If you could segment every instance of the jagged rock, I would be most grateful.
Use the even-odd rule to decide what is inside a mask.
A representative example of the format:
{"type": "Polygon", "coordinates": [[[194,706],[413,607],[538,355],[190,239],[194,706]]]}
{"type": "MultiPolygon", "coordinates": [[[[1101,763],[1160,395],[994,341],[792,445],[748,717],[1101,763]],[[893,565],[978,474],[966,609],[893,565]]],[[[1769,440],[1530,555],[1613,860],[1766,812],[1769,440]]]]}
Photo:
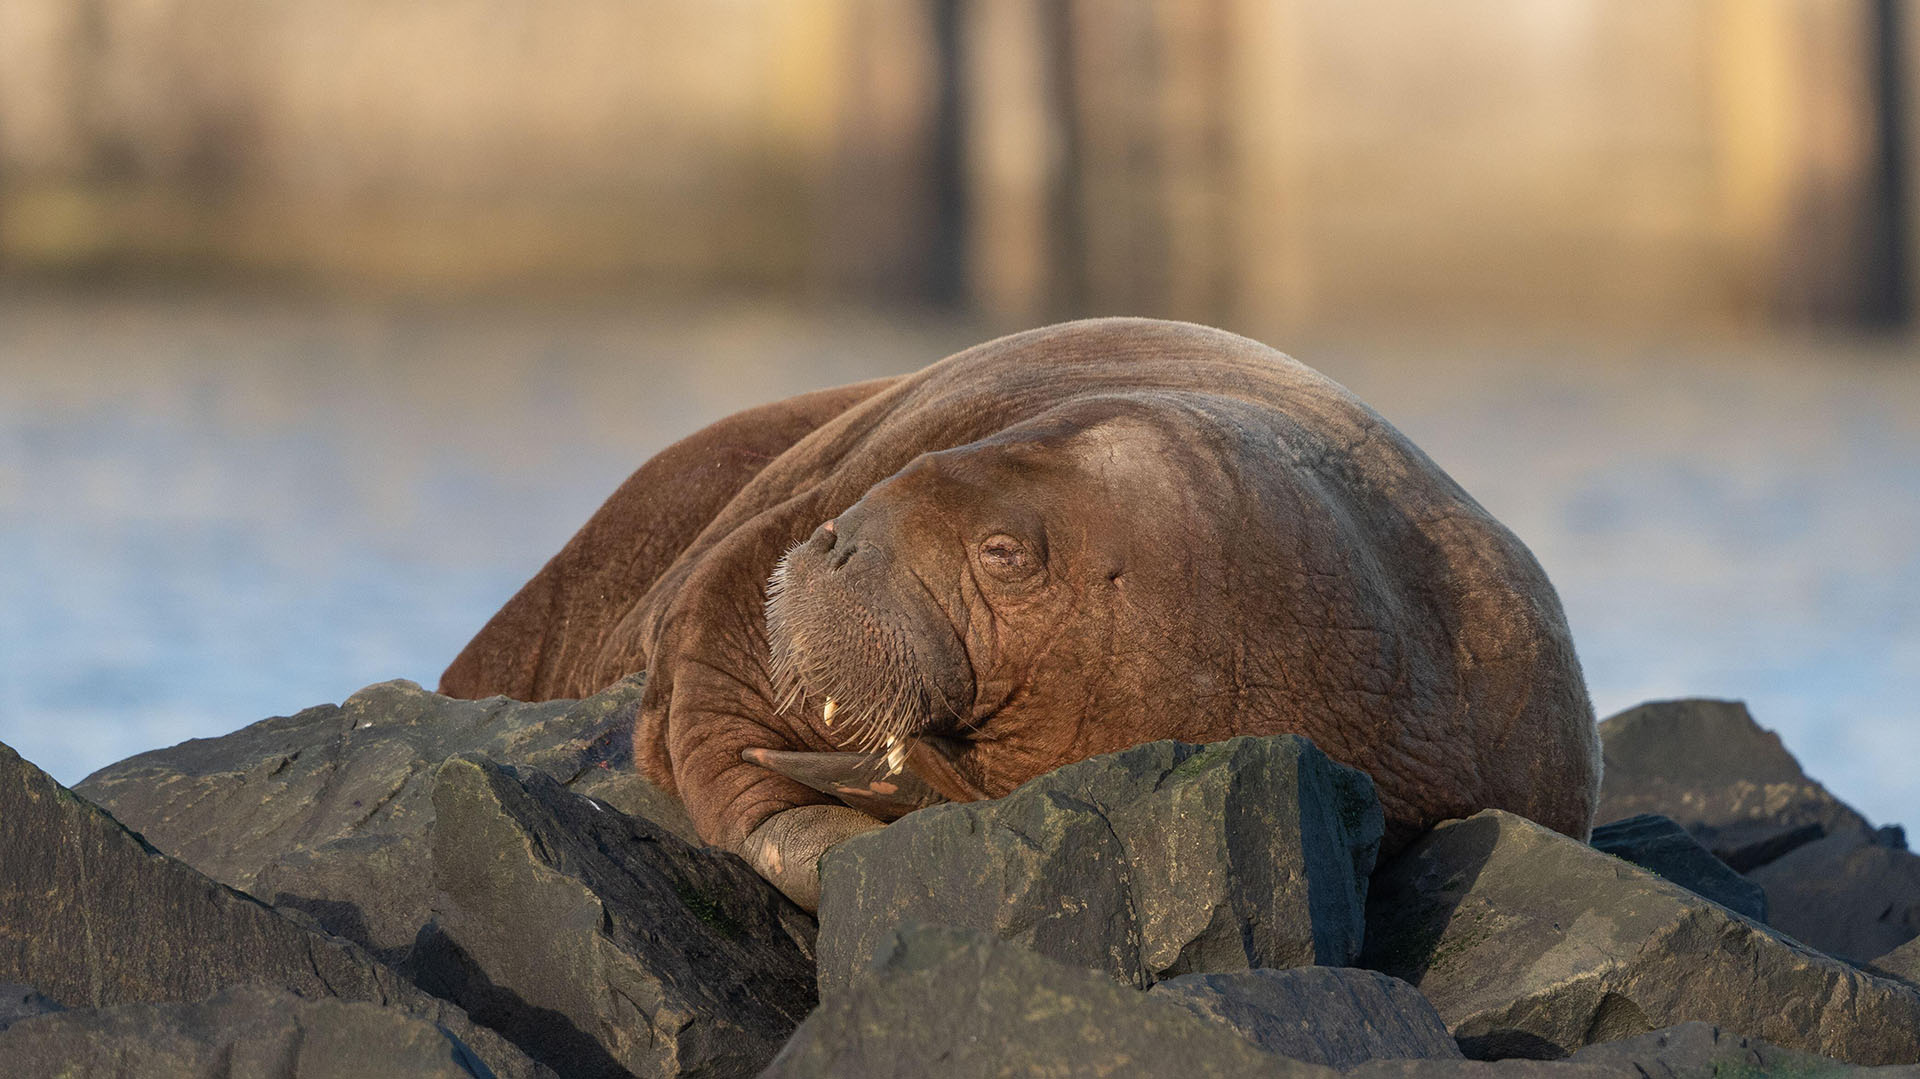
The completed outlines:
{"type": "Polygon", "coordinates": [[[690,846],[662,828],[569,792],[535,769],[513,770],[470,755],[442,764],[434,781],[430,872],[437,892],[432,919],[406,965],[421,985],[459,1004],[564,1076],[748,1075],[765,1064],[814,1005],[812,920],[732,854],[690,846]]]}
{"type": "Polygon", "coordinates": [[[144,1079],[228,1079],[237,1075],[257,1079],[478,1079],[492,1074],[463,1042],[431,1022],[371,1003],[301,998],[285,992],[250,986],[226,990],[204,1002],[125,1005],[63,1012],[0,1028],[0,1074],[15,1076],[138,1076],[144,1079]]]}
{"type": "Polygon", "coordinates": [[[1793,1075],[1813,1075],[1852,1070],[1832,1059],[1805,1052],[1786,1049],[1702,1022],[1694,1021],[1616,1041],[1588,1046],[1572,1055],[1571,1062],[1612,1068],[1627,1076],[1640,1076],[1646,1079],[1680,1079],[1686,1077],[1793,1075]]]}
{"type": "Polygon", "coordinates": [[[369,686],[339,704],[311,708],[292,716],[267,719],[220,738],[199,739],[133,757],[94,773],[75,788],[161,848],[227,885],[312,915],[330,932],[355,940],[389,962],[403,954],[426,919],[425,832],[431,821],[430,773],[444,760],[467,751],[538,769],[583,792],[691,838],[692,828],[680,806],[636,775],[631,762],[631,728],[644,680],[636,676],[585,700],[521,703],[498,698],[473,702],[443,697],[401,680],[369,686]]]}
{"type": "Polygon", "coordinates": [[[1642,813],[1656,813],[1674,819],[1737,872],[1746,872],[1821,836],[1867,831],[1867,821],[1806,775],[1775,733],[1758,727],[1742,702],[1691,699],[1644,703],[1600,723],[1604,760],[1602,796],[1596,819],[1610,821],[1642,813]]]}
{"type": "Polygon", "coordinates": [[[1590,842],[1594,848],[1633,863],[1744,916],[1764,923],[1768,921],[1767,892],[1759,885],[1737,873],[1712,854],[1675,821],[1656,814],[1641,814],[1594,828],[1590,842]]]}
{"type": "Polygon", "coordinates": [[[1288,1058],[1345,1069],[1372,1059],[1397,1058],[1461,1059],[1462,1053],[1432,1005],[1407,983],[1370,970],[1316,966],[1281,970],[1266,969],[1184,975],[1155,984],[1148,995],[1176,1003],[1202,1017],[1231,1028],[1259,1048],[1288,1058]]]}
{"type": "Polygon", "coordinates": [[[0,984],[0,1033],[14,1022],[37,1015],[64,1010],[60,1004],[41,994],[31,986],[12,984],[0,984]]]}
{"type": "Polygon", "coordinates": [[[1559,1057],[1592,1043],[1613,1040],[1692,1020],[1709,1022],[1784,1046],[1859,1064],[1920,1062],[1920,994],[1907,986],[1860,972],[1633,866],[1511,814],[1491,810],[1438,827],[1376,872],[1368,907],[1367,947],[1361,964],[1411,981],[1434,1004],[1470,1058],[1559,1057]]]}
{"type": "Polygon", "coordinates": [[[1903,849],[1871,843],[1864,834],[1850,832],[1819,839],[1751,872],[1752,879],[1767,890],[1774,927],[1822,951],[1858,963],[1868,962],[1920,934],[1920,857],[1903,849]]]}
{"type": "Polygon", "coordinates": [[[1870,971],[1902,980],[1920,987],[1920,936],[1877,958],[1867,965],[1870,971]]]}
{"type": "Polygon", "coordinates": [[[891,932],[883,939],[872,969],[852,988],[827,998],[797,1031],[761,1079],[816,1077],[1053,1076],[1311,1077],[1333,1079],[1333,1070],[1263,1053],[1233,1033],[1174,1004],[1120,985],[1101,973],[1054,961],[980,932],[917,926],[891,932]]]}
{"type": "Polygon", "coordinates": [[[1000,800],[934,806],[832,848],[821,860],[820,979],[823,996],[849,985],[896,926],[909,922],[979,929],[1059,960],[1091,968],[1143,989],[1157,979],[1190,972],[1349,963],[1360,945],[1367,880],[1382,833],[1382,814],[1367,776],[1328,759],[1303,737],[1242,737],[1202,747],[1166,740],[1079,762],[1035,779],[1000,800]]]}
{"type": "Polygon", "coordinates": [[[458,1007],[424,994],[349,941],[319,933],[155,850],[108,815],[0,745],[0,909],[0,981],[28,984],[70,1008],[201,1000],[230,985],[255,982],[309,997],[327,996],[392,1005],[449,1029],[503,1077],[548,1074],[492,1032],[472,1025],[458,1007]]]}

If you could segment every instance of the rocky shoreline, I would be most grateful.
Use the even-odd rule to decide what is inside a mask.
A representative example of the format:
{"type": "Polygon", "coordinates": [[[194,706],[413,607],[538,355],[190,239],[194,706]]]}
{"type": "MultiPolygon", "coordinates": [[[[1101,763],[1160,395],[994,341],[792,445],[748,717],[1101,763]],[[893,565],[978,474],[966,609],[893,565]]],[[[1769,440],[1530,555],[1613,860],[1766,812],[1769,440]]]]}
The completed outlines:
{"type": "Polygon", "coordinates": [[[1897,827],[1876,828],[1802,772],[1787,750],[1733,701],[1654,701],[1605,721],[1606,789],[1591,846],[1495,810],[1440,826],[1391,859],[1377,859],[1382,818],[1369,781],[1293,735],[1190,746],[1165,741],[1064,767],[997,801],[933,807],[834,849],[823,861],[819,918],[797,908],[735,858],[700,846],[679,806],[633,773],[628,734],[642,685],[635,678],[579,702],[453,701],[400,681],[369,687],[345,701],[123,760],[67,790],[2,746],[0,750],[0,1075],[399,1076],[1445,1075],[1670,1076],[1854,1071],[1920,1076],[1920,862],[1897,827]]]}

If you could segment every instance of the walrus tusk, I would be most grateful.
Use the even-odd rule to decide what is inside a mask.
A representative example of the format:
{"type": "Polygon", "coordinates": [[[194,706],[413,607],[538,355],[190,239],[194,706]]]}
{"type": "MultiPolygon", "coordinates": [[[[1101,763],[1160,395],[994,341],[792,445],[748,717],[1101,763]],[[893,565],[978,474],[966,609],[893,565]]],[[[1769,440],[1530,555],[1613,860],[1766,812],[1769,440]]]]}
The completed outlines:
{"type": "Polygon", "coordinates": [[[830,697],[826,699],[822,712],[822,719],[824,723],[830,726],[837,708],[837,704],[833,698],[830,697]]]}
{"type": "MultiPolygon", "coordinates": [[[[741,750],[741,759],[792,779],[879,819],[889,822],[914,810],[948,800],[911,771],[886,774],[886,758],[876,754],[849,752],[813,752],[776,750],[756,747],[741,750]]],[[[904,761],[906,743],[900,743],[900,754],[904,761]]]]}

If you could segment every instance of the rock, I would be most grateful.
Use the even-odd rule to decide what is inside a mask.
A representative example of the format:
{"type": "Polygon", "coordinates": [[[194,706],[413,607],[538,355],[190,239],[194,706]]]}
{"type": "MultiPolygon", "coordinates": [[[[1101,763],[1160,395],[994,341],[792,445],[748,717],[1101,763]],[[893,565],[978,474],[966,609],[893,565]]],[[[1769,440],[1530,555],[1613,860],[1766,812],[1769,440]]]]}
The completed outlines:
{"type": "Polygon", "coordinates": [[[882,941],[872,969],[847,991],[828,997],[797,1031],[761,1079],[839,1076],[887,1077],[1044,1075],[1048,1076],[1335,1077],[1329,1069],[1262,1053],[1237,1035],[1174,1004],[1117,984],[1104,974],[1051,960],[980,932],[915,926],[891,932],[882,941]]]}
{"type": "Polygon", "coordinates": [[[1655,814],[1641,814],[1594,828],[1590,842],[1594,848],[1633,863],[1744,916],[1763,923],[1768,921],[1767,892],[1759,885],[1738,874],[1711,853],[1674,820],[1655,814]]]}
{"type": "Polygon", "coordinates": [[[447,1027],[502,1077],[547,1074],[490,1031],[473,1026],[457,1007],[424,994],[352,943],[308,928],[160,853],[113,819],[0,745],[0,909],[0,981],[28,984],[70,1008],[201,1000],[230,985],[253,982],[308,997],[328,996],[398,1006],[412,1015],[447,1027]]]}
{"type": "Polygon", "coordinates": [[[1876,973],[1902,980],[1913,985],[1920,986],[1920,936],[1877,958],[1867,965],[1868,969],[1876,973]]]}
{"type": "Polygon", "coordinates": [[[630,732],[644,679],[632,678],[582,701],[454,700],[400,680],[367,687],[345,701],[259,722],[231,734],[141,754],[94,773],[75,788],[161,848],[227,885],[314,916],[327,930],[360,943],[388,962],[403,955],[427,917],[424,836],[431,821],[430,776],[441,761],[468,751],[542,770],[579,791],[691,837],[692,829],[678,803],[651,787],[633,771],[630,732]]]}
{"type": "Polygon", "coordinates": [[[1819,1055],[1785,1049],[1702,1022],[1694,1021],[1616,1041],[1588,1046],[1572,1055],[1571,1062],[1615,1069],[1627,1076],[1641,1076],[1650,1079],[1678,1079],[1693,1076],[1725,1076],[1814,1075],[1851,1070],[1833,1060],[1819,1055]]]}
{"type": "Polygon", "coordinates": [[[1646,812],[1674,819],[1737,872],[1746,872],[1821,836],[1869,830],[1865,820],[1806,775],[1775,733],[1758,727],[1742,702],[1692,699],[1645,703],[1600,723],[1604,760],[1602,796],[1596,820],[1610,821],[1646,812]]]}
{"type": "Polygon", "coordinates": [[[1783,932],[1825,952],[1858,963],[1869,962],[1920,934],[1920,857],[1905,850],[1869,842],[1864,834],[1848,832],[1819,839],[1751,872],[1752,879],[1765,888],[1772,910],[1771,923],[1783,932]]]}
{"type": "Polygon", "coordinates": [[[1348,964],[1360,945],[1367,880],[1382,833],[1383,817],[1366,775],[1330,761],[1305,739],[1292,735],[1269,738],[1241,737],[1204,747],[1164,740],[1072,764],[1031,781],[1000,800],[933,806],[832,848],[821,860],[820,985],[825,996],[851,984],[895,927],[909,922],[979,929],[1061,961],[1095,969],[1138,987],[1187,972],[1348,964]]]}
{"type": "Polygon", "coordinates": [[[1530,1079],[1537,1076],[1547,1079],[1645,1079],[1637,1076],[1624,1076],[1618,1071],[1587,1065],[1575,1065],[1564,1059],[1540,1060],[1515,1057],[1497,1060],[1397,1058],[1378,1059],[1362,1063],[1340,1073],[1350,1079],[1491,1079],[1530,1079]]]}
{"type": "Polygon", "coordinates": [[[1920,992],[1822,955],[1652,874],[1511,814],[1490,810],[1436,828],[1378,871],[1371,885],[1364,965],[1410,981],[1432,1002],[1470,1058],[1559,1057],[1588,1045],[1694,1020],[1709,1022],[1790,1048],[1861,1064],[1920,1062],[1920,992]]]}
{"type": "Polygon", "coordinates": [[[471,1014],[565,1076],[749,1075],[764,1065],[814,1005],[812,921],[736,856],[687,844],[663,828],[570,792],[536,769],[507,769],[475,755],[445,762],[434,779],[430,874],[437,892],[432,918],[406,965],[420,985],[463,1005],[471,1014]]]}
{"type": "Polygon", "coordinates": [[[58,1003],[44,996],[30,986],[14,984],[0,984],[0,1032],[15,1022],[33,1016],[65,1010],[58,1003]]]}
{"type": "Polygon", "coordinates": [[[328,998],[306,999],[282,991],[250,986],[226,990],[204,1002],[124,1005],[64,1012],[0,1028],[0,1074],[15,1076],[164,1076],[170,1079],[362,1079],[369,1076],[397,1079],[476,1079],[492,1074],[467,1045],[435,1024],[388,1007],[328,998]]]}
{"type": "Polygon", "coordinates": [[[1407,983],[1372,971],[1330,967],[1303,967],[1292,969],[1187,974],[1158,983],[1149,992],[1150,997],[1167,1000],[1235,1031],[1259,1048],[1288,1058],[1345,1069],[1375,1058],[1461,1059],[1462,1053],[1431,1004],[1407,983]]]}

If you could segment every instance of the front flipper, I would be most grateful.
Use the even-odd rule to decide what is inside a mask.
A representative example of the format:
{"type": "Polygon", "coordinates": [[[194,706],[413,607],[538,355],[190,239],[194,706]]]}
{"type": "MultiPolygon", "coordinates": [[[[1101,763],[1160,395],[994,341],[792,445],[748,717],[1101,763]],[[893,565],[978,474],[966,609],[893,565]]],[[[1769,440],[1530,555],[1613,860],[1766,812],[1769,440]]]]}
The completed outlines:
{"type": "Polygon", "coordinates": [[[755,870],[792,900],[809,912],[817,911],[820,896],[819,859],[829,849],[846,838],[885,826],[883,822],[861,811],[840,805],[810,805],[782,811],[767,819],[746,838],[740,852],[755,870]]]}
{"type": "Polygon", "coordinates": [[[850,752],[812,752],[749,748],[741,752],[742,759],[780,774],[837,799],[880,820],[890,822],[912,811],[946,801],[944,796],[911,771],[900,770],[889,773],[885,754],[850,752]]]}

